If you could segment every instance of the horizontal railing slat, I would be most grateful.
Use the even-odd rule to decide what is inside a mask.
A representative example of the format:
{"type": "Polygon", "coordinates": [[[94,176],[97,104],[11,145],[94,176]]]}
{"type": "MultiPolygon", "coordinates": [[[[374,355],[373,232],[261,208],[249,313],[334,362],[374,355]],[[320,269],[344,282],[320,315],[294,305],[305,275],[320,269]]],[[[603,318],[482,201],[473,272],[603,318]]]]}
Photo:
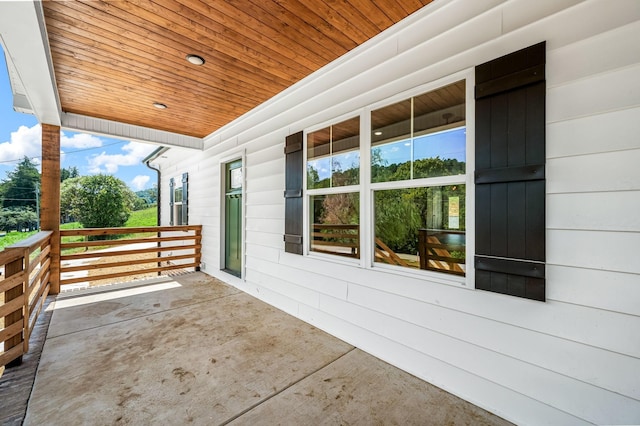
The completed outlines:
{"type": "Polygon", "coordinates": [[[0,265],[5,265],[13,262],[23,257],[24,255],[24,250],[20,249],[13,249],[5,248],[4,251],[0,252],[0,265]]]}
{"type": "Polygon", "coordinates": [[[19,344],[1,354],[0,355],[0,366],[3,366],[23,355],[23,345],[19,344]]]}
{"type": "Polygon", "coordinates": [[[194,267],[198,267],[199,263],[194,263],[189,264],[171,265],[161,267],[142,270],[138,272],[123,272],[100,275],[90,277],[80,277],[68,279],[61,280],[61,284],[64,285],[76,283],[81,282],[102,280],[106,279],[117,278],[126,276],[137,275],[148,273],[160,272],[170,270],[189,268],[194,267]]]}
{"type": "Polygon", "coordinates": [[[189,235],[166,237],[154,237],[130,239],[108,240],[91,241],[69,242],[61,242],[61,248],[63,249],[83,247],[109,246],[124,245],[144,243],[157,242],[179,241],[193,239],[200,239],[201,235],[191,234],[189,235]]]}
{"type": "Polygon", "coordinates": [[[31,252],[38,248],[42,246],[44,242],[51,237],[53,231],[41,231],[31,236],[8,247],[9,249],[16,248],[28,249],[31,252]]]}
{"type": "Polygon", "coordinates": [[[148,248],[105,252],[107,251],[95,252],[81,253],[65,255],[60,256],[61,261],[80,259],[87,259],[99,257],[106,257],[128,255],[133,255],[137,254],[169,251],[176,250],[174,251],[186,250],[201,249],[201,244],[196,245],[176,246],[156,247],[148,248]]]}
{"type": "Polygon", "coordinates": [[[5,302],[0,308],[0,317],[5,317],[14,312],[23,308],[24,304],[24,297],[18,297],[8,302],[5,302]]]}
{"type": "Polygon", "coordinates": [[[21,284],[24,280],[24,276],[25,274],[23,270],[21,272],[4,279],[3,281],[0,281],[0,292],[5,292],[12,289],[21,284]]]}
{"type": "Polygon", "coordinates": [[[0,342],[3,342],[17,335],[22,332],[23,322],[21,321],[15,323],[8,326],[0,331],[0,342]]]}
{"type": "Polygon", "coordinates": [[[202,225],[185,225],[183,226],[169,226],[147,227],[133,227],[129,228],[125,227],[117,228],[85,228],[65,230],[60,230],[60,236],[82,236],[111,235],[119,235],[152,232],[164,232],[195,231],[201,231],[202,225]]]}
{"type": "MultiPolygon", "coordinates": [[[[61,269],[62,272],[74,272],[87,270],[106,269],[129,266],[134,262],[128,261],[121,261],[117,262],[113,262],[100,264],[92,264],[76,266],[66,266],[61,269]]],[[[163,257],[156,257],[136,260],[135,264],[143,264],[186,259],[194,258],[194,253],[188,254],[163,257]]]]}

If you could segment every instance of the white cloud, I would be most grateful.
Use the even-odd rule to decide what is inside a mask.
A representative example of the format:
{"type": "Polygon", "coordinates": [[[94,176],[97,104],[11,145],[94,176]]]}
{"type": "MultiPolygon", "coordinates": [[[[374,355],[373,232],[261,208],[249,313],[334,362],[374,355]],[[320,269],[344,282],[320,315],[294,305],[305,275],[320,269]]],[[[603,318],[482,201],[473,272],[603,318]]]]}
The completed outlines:
{"type": "MultiPolygon", "coordinates": [[[[0,161],[20,160],[26,156],[33,159],[36,164],[40,162],[39,158],[33,158],[41,156],[41,126],[38,123],[30,128],[26,126],[20,126],[16,131],[11,133],[11,137],[10,141],[0,143],[0,161]]],[[[79,133],[68,136],[62,131],[60,142],[61,147],[76,149],[93,148],[103,146],[103,140],[91,134],[79,133]]],[[[60,151],[62,156],[61,160],[64,161],[64,151],[60,151]]]]}
{"type": "Polygon", "coordinates": [[[110,174],[117,173],[119,166],[129,166],[140,165],[142,160],[156,148],[154,145],[133,142],[129,142],[121,148],[126,154],[108,154],[104,152],[89,158],[89,173],[108,173],[110,174]]]}
{"type": "Polygon", "coordinates": [[[30,158],[38,156],[41,156],[41,129],[39,123],[30,128],[26,126],[20,126],[16,131],[11,133],[11,137],[10,141],[0,143],[0,161],[20,160],[26,156],[30,158]]]}
{"type": "Polygon", "coordinates": [[[66,147],[78,149],[91,148],[98,147],[102,146],[103,142],[99,137],[90,134],[84,133],[80,133],[74,134],[70,137],[66,135],[62,131],[60,142],[61,147],[66,147]]]}
{"type": "Polygon", "coordinates": [[[144,189],[146,185],[149,181],[150,180],[150,176],[146,175],[137,175],[131,182],[131,186],[136,190],[140,190],[144,189]]]}

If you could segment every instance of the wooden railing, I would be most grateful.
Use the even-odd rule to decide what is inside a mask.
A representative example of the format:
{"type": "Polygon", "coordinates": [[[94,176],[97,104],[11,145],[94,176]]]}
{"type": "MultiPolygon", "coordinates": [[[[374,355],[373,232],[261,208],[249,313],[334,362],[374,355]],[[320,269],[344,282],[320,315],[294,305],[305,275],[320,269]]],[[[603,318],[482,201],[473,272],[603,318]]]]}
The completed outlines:
{"type": "MultiPolygon", "coordinates": [[[[387,244],[379,238],[375,238],[374,251],[375,261],[393,265],[431,270],[464,276],[465,254],[464,231],[420,229],[418,233],[418,256],[400,255],[392,250],[387,244]],[[462,241],[455,243],[450,243],[446,241],[457,235],[462,241]]],[[[311,251],[356,258],[360,257],[359,225],[327,224],[319,224],[315,223],[311,236],[311,251]]]]}
{"type": "Polygon", "coordinates": [[[333,254],[342,256],[359,258],[360,253],[359,246],[359,225],[341,224],[320,224],[314,223],[313,228],[311,242],[311,250],[317,252],[333,254]]]}
{"type": "Polygon", "coordinates": [[[463,267],[465,263],[465,245],[464,241],[465,231],[419,229],[419,246],[420,268],[464,276],[465,274],[463,267]],[[463,242],[451,243],[446,240],[453,236],[459,236],[463,242]],[[461,255],[455,257],[456,252],[461,255]]]}
{"type": "Polygon", "coordinates": [[[0,281],[0,367],[13,362],[20,362],[22,355],[28,352],[31,332],[41,311],[49,291],[50,284],[49,280],[51,261],[51,231],[42,231],[22,241],[4,249],[0,254],[0,266],[4,266],[4,272],[0,281]]]}
{"type": "Polygon", "coordinates": [[[201,225],[189,225],[187,226],[77,229],[60,231],[61,239],[61,285],[106,280],[151,273],[159,273],[172,270],[193,268],[199,270],[201,258],[201,225]],[[83,237],[84,241],[65,242],[64,237],[83,237]],[[119,235],[125,235],[129,238],[109,239],[119,235]],[[104,259],[113,260],[104,263],[104,259]],[[81,252],[73,252],[80,248],[81,252]],[[70,276],[73,272],[75,276],[70,276]],[[91,242],[90,237],[94,238],[91,242]]]}

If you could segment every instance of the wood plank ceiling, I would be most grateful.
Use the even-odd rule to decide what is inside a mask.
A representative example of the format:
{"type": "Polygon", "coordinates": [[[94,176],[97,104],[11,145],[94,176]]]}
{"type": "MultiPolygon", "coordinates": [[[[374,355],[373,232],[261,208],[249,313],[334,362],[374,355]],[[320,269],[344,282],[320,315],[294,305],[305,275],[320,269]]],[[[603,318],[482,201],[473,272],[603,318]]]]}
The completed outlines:
{"type": "Polygon", "coordinates": [[[44,1],[43,5],[57,83],[63,111],[200,137],[204,137],[391,26],[433,0],[221,0],[208,1],[186,0],[83,0],[79,1],[44,1]],[[206,60],[203,66],[195,66],[185,59],[187,54],[197,54],[206,60]],[[167,109],[154,109],[154,102],[165,104],[167,109]]]}

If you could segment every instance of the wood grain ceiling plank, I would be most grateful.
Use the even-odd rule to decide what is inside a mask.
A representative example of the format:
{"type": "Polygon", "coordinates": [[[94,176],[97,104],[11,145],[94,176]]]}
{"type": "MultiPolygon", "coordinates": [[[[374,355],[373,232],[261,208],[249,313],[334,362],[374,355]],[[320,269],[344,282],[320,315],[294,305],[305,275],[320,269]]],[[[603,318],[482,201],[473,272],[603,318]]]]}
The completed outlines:
{"type": "Polygon", "coordinates": [[[92,66],[80,71],[72,63],[60,66],[60,71],[65,77],[64,82],[60,84],[60,88],[68,90],[74,87],[85,90],[83,95],[95,96],[101,92],[112,90],[122,90],[134,97],[141,98],[149,98],[149,106],[153,101],[169,104],[170,99],[179,100],[181,104],[196,105],[198,109],[208,105],[223,104],[233,101],[233,104],[225,106],[229,111],[236,112],[246,111],[254,106],[252,101],[245,101],[244,96],[218,88],[205,95],[176,88],[169,89],[161,84],[152,84],[132,78],[128,75],[122,76],[116,76],[122,78],[101,77],[104,69],[98,66],[92,66]],[[70,86],[69,81],[75,82],[75,86],[70,86]],[[93,88],[92,92],[85,91],[89,88],[93,88]]]}
{"type": "MultiPolygon", "coordinates": [[[[166,55],[168,47],[161,51],[153,47],[142,44],[135,37],[120,41],[114,40],[115,34],[102,29],[100,35],[90,32],[81,25],[76,26],[69,22],[62,22],[73,18],[52,11],[48,16],[50,38],[52,39],[52,46],[75,36],[83,38],[83,40],[94,40],[92,44],[87,44],[87,49],[100,52],[108,51],[112,54],[124,57],[128,57],[143,64],[151,69],[162,69],[172,74],[177,78],[193,80],[208,86],[217,84],[216,78],[211,76],[219,76],[219,80],[242,86],[248,86],[247,91],[260,93],[264,87],[276,83],[272,80],[258,80],[258,74],[248,74],[233,68],[232,64],[222,66],[214,63],[206,65],[206,68],[190,66],[187,62],[177,57],[178,55],[170,55],[166,61],[162,55],[166,55]],[[96,39],[103,41],[102,46],[96,39]]],[[[279,87],[286,87],[286,83],[281,82],[279,87]]]]}
{"type": "MultiPolygon", "coordinates": [[[[317,34],[317,40],[324,40],[329,39],[341,47],[346,52],[355,48],[358,44],[350,34],[356,23],[351,24],[344,21],[339,27],[330,24],[326,16],[323,14],[318,2],[309,7],[303,2],[296,0],[288,0],[286,1],[275,2],[288,12],[288,15],[301,21],[300,25],[309,25],[317,34]]],[[[331,8],[323,8],[330,11],[331,8]]]]}
{"type": "Polygon", "coordinates": [[[100,96],[89,98],[85,96],[70,96],[74,106],[67,111],[88,116],[87,111],[92,111],[89,116],[107,119],[125,123],[166,130],[175,131],[192,136],[203,137],[210,133],[212,126],[225,124],[238,116],[224,109],[217,110],[211,109],[197,109],[190,111],[183,111],[171,106],[164,110],[155,109],[147,103],[143,105],[132,101],[128,98],[119,103],[117,94],[104,98],[100,96]]]}
{"type": "Polygon", "coordinates": [[[300,19],[290,14],[283,8],[275,2],[265,2],[261,0],[228,0],[228,2],[243,8],[244,11],[263,23],[279,32],[288,39],[287,43],[292,43],[296,42],[317,56],[321,57],[327,64],[344,53],[344,49],[332,40],[322,36],[319,32],[300,19]]]}
{"type": "Polygon", "coordinates": [[[404,7],[398,5],[397,0],[372,0],[373,4],[375,4],[382,13],[388,18],[390,22],[389,26],[393,25],[395,22],[399,22],[400,20],[405,18],[408,14],[404,9],[404,7]]]}
{"type": "MultiPolygon", "coordinates": [[[[384,0],[388,2],[388,4],[386,7],[393,8],[404,11],[404,15],[402,19],[414,13],[423,7],[429,4],[433,0],[384,0]]],[[[381,5],[383,4],[379,3],[381,5]]]]}
{"type": "Polygon", "coordinates": [[[375,25],[379,32],[383,31],[389,27],[394,23],[372,0],[350,0],[350,2],[354,7],[360,11],[364,17],[370,21],[375,25]]]}
{"type": "MultiPolygon", "coordinates": [[[[365,34],[366,38],[363,42],[375,36],[379,33],[379,29],[373,22],[366,18],[364,14],[367,12],[359,10],[359,9],[346,0],[329,0],[324,3],[335,11],[354,27],[358,30],[365,34]]],[[[303,0],[312,3],[317,3],[317,0],[303,0]]]]}
{"type": "Polygon", "coordinates": [[[176,0],[176,1],[193,9],[206,16],[215,16],[216,20],[225,26],[241,31],[254,41],[259,45],[276,52],[280,55],[285,56],[291,59],[315,64],[314,71],[327,64],[326,60],[302,45],[296,40],[292,40],[273,28],[266,25],[262,22],[226,1],[222,2],[217,1],[208,3],[200,1],[184,0],[176,0]]]}
{"type": "MultiPolygon", "coordinates": [[[[83,2],[75,1],[73,2],[64,2],[72,4],[71,9],[82,10],[93,17],[92,24],[108,30],[116,36],[133,38],[153,49],[163,49],[172,48],[164,54],[165,59],[182,61],[188,52],[189,53],[195,49],[212,54],[216,52],[215,56],[219,61],[236,67],[247,74],[254,74],[256,79],[262,79],[267,85],[271,80],[283,85],[292,85],[290,74],[282,73],[280,69],[275,68],[277,74],[273,74],[274,68],[268,67],[264,64],[252,64],[244,61],[242,55],[233,56],[213,49],[194,38],[190,38],[172,30],[168,31],[165,26],[156,24],[145,17],[154,18],[154,14],[146,14],[130,2],[118,2],[90,1],[85,8],[83,2]],[[170,59],[170,55],[176,55],[170,59]],[[111,25],[107,28],[107,23],[111,25]]],[[[184,62],[183,68],[188,63],[184,62]]]]}
{"type": "MultiPolygon", "coordinates": [[[[214,91],[220,86],[225,87],[232,87],[234,92],[248,98],[258,96],[262,98],[274,95],[272,93],[242,81],[227,79],[221,79],[213,81],[206,74],[201,77],[193,79],[189,85],[189,91],[207,96],[207,92],[214,91]]],[[[141,84],[156,83],[183,86],[185,81],[169,68],[162,67],[151,64],[136,63],[136,58],[126,58],[131,64],[127,69],[129,74],[141,76],[141,84]]],[[[52,44],[52,51],[58,54],[95,62],[100,65],[100,56],[94,54],[99,50],[91,49],[82,49],[82,44],[76,45],[71,38],[67,37],[64,42],[52,44]],[[95,56],[95,58],[85,58],[85,56],[95,56]]],[[[67,58],[58,57],[55,62],[61,64],[56,66],[56,72],[60,71],[60,66],[67,62],[67,58]]],[[[110,64],[114,59],[107,57],[103,61],[110,64]]],[[[104,46],[98,51],[103,52],[108,48],[104,46]]],[[[82,70],[84,64],[80,63],[78,68],[82,70]]],[[[96,76],[87,75],[88,79],[96,76]]]]}
{"type": "Polygon", "coordinates": [[[144,1],[138,1],[135,7],[127,3],[127,12],[134,14],[138,13],[137,7],[144,11],[146,20],[155,24],[160,28],[171,28],[171,32],[181,36],[181,42],[186,43],[190,40],[195,41],[201,47],[206,45],[206,50],[198,49],[197,52],[204,56],[209,60],[216,61],[221,53],[289,81],[293,79],[297,81],[310,73],[312,69],[299,62],[294,61],[266,49],[259,51],[253,47],[256,43],[239,33],[233,33],[231,37],[224,35],[224,28],[216,22],[172,0],[156,0],[156,2],[144,1]]]}
{"type": "MultiPolygon", "coordinates": [[[[82,28],[95,35],[95,39],[110,39],[121,43],[125,46],[130,47],[131,51],[139,52],[151,49],[157,49],[163,61],[178,63],[177,72],[188,70],[188,64],[184,60],[185,52],[192,51],[194,43],[206,50],[206,46],[191,41],[184,36],[181,41],[177,41],[173,38],[167,38],[166,34],[162,34],[162,29],[145,23],[136,18],[130,17],[134,22],[127,22],[127,15],[120,12],[113,4],[109,3],[108,8],[112,13],[120,13],[120,18],[104,11],[87,6],[79,2],[63,2],[74,4],[73,8],[58,10],[68,13],[67,17],[73,19],[75,12],[81,10],[93,17],[84,19],[91,22],[90,26],[85,24],[82,28]],[[149,25],[161,33],[148,30],[149,25]]],[[[244,78],[250,78],[262,81],[262,85],[268,85],[273,82],[285,87],[291,84],[290,78],[285,79],[275,75],[267,75],[258,67],[250,65],[236,58],[220,53],[221,62],[226,63],[224,69],[235,71],[244,78]]],[[[94,2],[99,5],[103,2],[94,2]]],[[[189,79],[189,74],[184,76],[189,79]]],[[[67,27],[67,31],[72,30],[67,27]]],[[[116,2],[120,4],[124,2],[116,2]]]]}
{"type": "MultiPolygon", "coordinates": [[[[107,66],[116,62],[116,68],[125,68],[131,75],[140,76],[141,83],[154,82],[165,85],[184,86],[184,78],[176,74],[173,68],[168,65],[142,62],[133,54],[120,50],[113,51],[110,46],[102,46],[98,49],[86,49],[87,45],[73,40],[78,36],[67,34],[66,38],[62,41],[51,44],[52,51],[61,55],[107,66]],[[109,52],[113,55],[104,55],[109,52]]],[[[216,79],[213,85],[210,77],[203,72],[201,78],[194,78],[190,84],[190,91],[200,93],[206,97],[206,92],[214,91],[221,86],[225,88],[229,87],[233,88],[233,92],[249,97],[258,95],[262,97],[274,94],[257,86],[249,87],[241,81],[230,79],[216,79]]],[[[63,57],[58,57],[56,63],[64,64],[67,60],[63,57]]],[[[82,69],[82,62],[78,65],[82,69]]]]}
{"type": "Polygon", "coordinates": [[[320,65],[315,57],[311,56],[307,57],[295,54],[292,50],[266,38],[260,33],[240,22],[235,21],[219,13],[214,13],[210,7],[199,2],[189,1],[184,4],[174,0],[154,0],[157,4],[172,12],[171,17],[182,21],[185,27],[189,21],[199,33],[208,38],[219,38],[230,48],[235,49],[236,54],[241,56],[248,52],[261,58],[265,56],[276,63],[279,67],[297,71],[300,76],[305,76],[317,69],[320,65]]]}
{"type": "Polygon", "coordinates": [[[360,25],[357,25],[355,20],[349,20],[340,12],[339,8],[332,7],[332,3],[337,3],[334,1],[323,1],[319,2],[316,0],[298,0],[301,4],[314,11],[331,25],[338,30],[344,31],[344,34],[358,46],[376,34],[375,29],[369,35],[364,31],[362,30],[360,25]]]}

